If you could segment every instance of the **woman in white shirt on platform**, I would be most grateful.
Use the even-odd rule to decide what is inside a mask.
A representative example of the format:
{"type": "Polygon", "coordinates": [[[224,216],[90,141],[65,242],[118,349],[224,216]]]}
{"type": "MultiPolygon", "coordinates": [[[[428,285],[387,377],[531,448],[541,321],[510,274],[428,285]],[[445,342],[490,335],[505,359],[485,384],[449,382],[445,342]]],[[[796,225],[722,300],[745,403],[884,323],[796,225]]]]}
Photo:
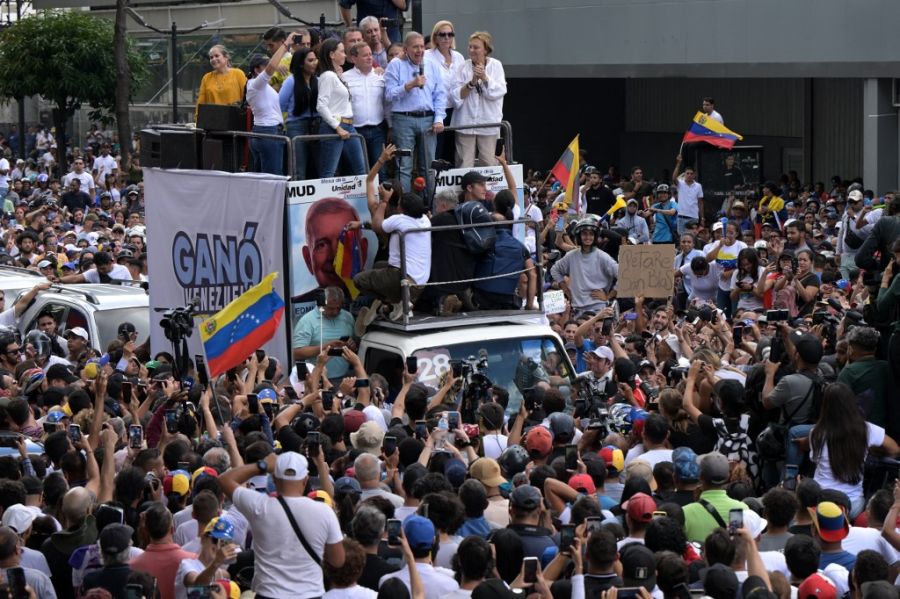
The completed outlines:
{"type": "Polygon", "coordinates": [[[334,177],[342,154],[350,166],[350,175],[364,175],[367,170],[363,156],[360,137],[351,137],[355,132],[353,125],[353,114],[349,90],[342,78],[342,66],[346,59],[343,43],[334,39],[328,39],[319,48],[319,67],[317,111],[321,119],[319,134],[337,134],[340,138],[323,140],[320,146],[320,178],[334,177]]]}
{"type": "MultiPolygon", "coordinates": [[[[444,120],[445,128],[451,124],[454,108],[451,97],[456,72],[466,60],[456,49],[455,34],[453,23],[446,20],[441,20],[434,24],[431,35],[431,42],[432,48],[425,52],[425,60],[433,62],[438,66],[444,83],[447,96],[446,116],[444,120]]],[[[443,159],[453,162],[453,132],[444,132],[437,135],[436,158],[443,159]]]]}
{"type": "MultiPolygon", "coordinates": [[[[504,69],[499,61],[489,57],[493,50],[492,36],[488,33],[479,31],[472,34],[469,38],[468,48],[470,57],[456,72],[451,96],[456,107],[451,124],[454,127],[477,124],[501,122],[503,115],[503,99],[507,91],[504,69]]],[[[474,167],[476,154],[484,165],[496,165],[495,150],[500,131],[497,127],[480,129],[464,129],[456,132],[456,144],[457,166],[465,168],[474,167]]]]}
{"type": "MultiPolygon", "coordinates": [[[[292,42],[288,39],[281,43],[270,59],[260,55],[254,55],[250,60],[251,79],[247,82],[246,99],[253,113],[253,125],[252,132],[273,135],[283,135],[283,118],[277,91],[268,84],[279,65],[282,58],[292,42]]],[[[254,164],[259,172],[280,175],[284,174],[283,166],[284,143],[278,139],[251,138],[250,146],[254,164]]]]}

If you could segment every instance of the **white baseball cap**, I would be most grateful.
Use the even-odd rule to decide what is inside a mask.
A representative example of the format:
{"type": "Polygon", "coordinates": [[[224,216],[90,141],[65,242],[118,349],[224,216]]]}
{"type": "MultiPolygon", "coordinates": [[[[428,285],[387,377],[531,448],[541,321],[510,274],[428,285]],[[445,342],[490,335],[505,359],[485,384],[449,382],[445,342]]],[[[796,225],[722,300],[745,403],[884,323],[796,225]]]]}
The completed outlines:
{"type": "Polygon", "coordinates": [[[13,529],[17,534],[22,535],[32,526],[33,520],[42,515],[41,510],[35,506],[28,506],[21,504],[14,504],[5,510],[2,517],[2,525],[13,529]]]}
{"type": "Polygon", "coordinates": [[[611,362],[613,362],[615,358],[613,353],[611,349],[607,346],[601,346],[594,349],[591,353],[595,355],[597,358],[606,359],[611,362]]]}
{"type": "Polygon", "coordinates": [[[75,327],[66,331],[66,338],[70,335],[74,335],[80,337],[86,341],[90,340],[87,332],[84,328],[80,327],[75,327]]]}
{"type": "Polygon", "coordinates": [[[277,457],[274,476],[278,479],[290,481],[299,481],[305,479],[308,474],[308,464],[306,458],[295,452],[284,452],[277,457]]]}

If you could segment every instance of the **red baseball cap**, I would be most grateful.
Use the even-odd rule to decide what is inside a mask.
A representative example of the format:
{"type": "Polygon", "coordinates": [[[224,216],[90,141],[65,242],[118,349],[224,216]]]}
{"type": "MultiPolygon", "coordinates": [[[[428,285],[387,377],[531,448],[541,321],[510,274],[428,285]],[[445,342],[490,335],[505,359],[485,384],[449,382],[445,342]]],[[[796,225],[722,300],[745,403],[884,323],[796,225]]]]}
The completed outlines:
{"type": "Polygon", "coordinates": [[[811,597],[818,599],[836,599],[837,595],[837,588],[830,578],[820,573],[814,573],[805,579],[798,588],[797,595],[797,599],[808,599],[811,597]]]}
{"type": "Polygon", "coordinates": [[[366,416],[362,411],[356,410],[350,410],[343,415],[344,422],[344,431],[346,434],[357,432],[362,425],[366,422],[366,416]]]}
{"type": "Polygon", "coordinates": [[[552,446],[553,440],[552,435],[548,429],[542,426],[536,426],[528,431],[525,442],[526,449],[530,452],[534,451],[538,453],[542,456],[548,455],[552,450],[552,446]]]}
{"type": "Polygon", "coordinates": [[[568,481],[568,485],[575,490],[584,492],[590,494],[596,493],[596,487],[591,477],[587,474],[574,474],[568,481]]]}
{"type": "Polygon", "coordinates": [[[622,505],[623,508],[631,519],[638,522],[650,522],[653,517],[653,513],[657,508],[656,502],[648,494],[638,492],[622,505]]]}

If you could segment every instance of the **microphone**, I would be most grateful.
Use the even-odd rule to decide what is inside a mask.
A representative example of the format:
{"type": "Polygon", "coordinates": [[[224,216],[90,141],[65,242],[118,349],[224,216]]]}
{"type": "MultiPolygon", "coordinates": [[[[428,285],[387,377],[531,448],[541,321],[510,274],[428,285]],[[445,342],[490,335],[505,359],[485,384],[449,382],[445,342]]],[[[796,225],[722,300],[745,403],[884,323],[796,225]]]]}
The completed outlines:
{"type": "MultiPolygon", "coordinates": [[[[423,62],[419,64],[419,75],[420,77],[424,77],[424,60],[423,58],[423,62]]],[[[424,84],[420,87],[424,88],[424,84]]]]}

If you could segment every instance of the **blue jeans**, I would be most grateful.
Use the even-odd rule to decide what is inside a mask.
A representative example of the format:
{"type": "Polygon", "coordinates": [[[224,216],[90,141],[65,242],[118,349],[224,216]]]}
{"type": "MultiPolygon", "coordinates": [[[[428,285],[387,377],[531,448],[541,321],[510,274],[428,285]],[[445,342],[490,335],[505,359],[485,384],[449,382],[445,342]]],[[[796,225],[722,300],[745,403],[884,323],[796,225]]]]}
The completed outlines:
{"type": "MultiPolygon", "coordinates": [[[[378,125],[356,127],[356,131],[365,138],[368,161],[367,167],[371,168],[380,156],[384,148],[386,139],[385,125],[383,123],[378,125]]],[[[388,177],[387,169],[386,165],[383,165],[379,172],[381,181],[386,181],[388,177]]]]}
{"type": "Polygon", "coordinates": [[[814,425],[809,424],[799,424],[789,428],[786,442],[785,465],[785,478],[792,477],[796,478],[804,459],[804,453],[798,444],[793,441],[806,437],[808,437],[814,425]]]}
{"type": "MultiPolygon", "coordinates": [[[[276,175],[284,175],[283,165],[284,159],[284,143],[279,140],[271,139],[251,138],[250,146],[254,161],[258,166],[258,172],[266,173],[276,175]]],[[[252,133],[259,133],[277,135],[283,134],[281,125],[275,126],[266,126],[254,125],[252,129],[252,133]]]]}
{"type": "MultiPolygon", "coordinates": [[[[341,156],[349,163],[350,169],[349,175],[365,175],[367,171],[359,138],[353,137],[347,140],[335,139],[322,140],[320,148],[319,169],[321,178],[335,177],[341,156]]],[[[326,123],[322,122],[319,130],[319,134],[334,134],[335,130],[326,123]]],[[[356,133],[352,124],[340,124],[341,128],[349,133],[356,133]]]]}
{"type": "Polygon", "coordinates": [[[716,303],[717,307],[723,311],[727,319],[731,321],[733,310],[733,305],[730,292],[719,289],[717,290],[716,303]]]}
{"type": "MultiPolygon", "coordinates": [[[[430,130],[434,122],[434,117],[427,116],[419,117],[404,115],[395,112],[392,117],[393,129],[393,143],[399,149],[418,150],[417,157],[418,157],[417,174],[426,179],[426,191],[432,189],[433,183],[430,170],[430,166],[435,157],[436,135],[430,130]]],[[[413,161],[413,156],[401,156],[399,162],[399,176],[401,185],[404,192],[410,192],[413,161]]]]}
{"type": "MultiPolygon", "coordinates": [[[[294,153],[294,178],[297,180],[303,180],[307,179],[307,165],[310,152],[310,142],[302,141],[292,142],[294,153]]],[[[293,139],[295,137],[314,133],[311,129],[312,118],[302,118],[288,121],[286,125],[287,136],[293,139]]]]}

